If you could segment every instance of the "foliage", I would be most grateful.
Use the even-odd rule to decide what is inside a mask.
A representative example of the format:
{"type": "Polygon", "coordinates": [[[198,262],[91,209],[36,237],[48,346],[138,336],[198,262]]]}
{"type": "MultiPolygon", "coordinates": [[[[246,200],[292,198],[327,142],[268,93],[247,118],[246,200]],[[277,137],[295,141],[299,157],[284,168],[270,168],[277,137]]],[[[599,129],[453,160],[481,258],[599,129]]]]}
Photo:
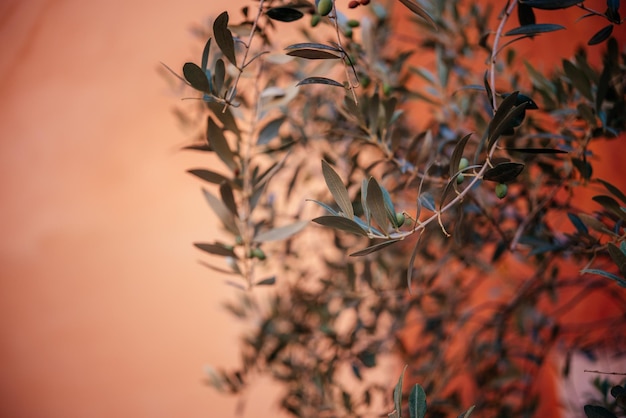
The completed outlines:
{"type": "MultiPolygon", "coordinates": [[[[596,12],[580,0],[507,0],[493,28],[492,7],[475,2],[403,0],[388,3],[350,2],[347,7],[333,0],[306,1],[260,0],[233,21],[226,11],[197,33],[206,43],[199,64],[185,63],[181,80],[200,94],[198,111],[186,111],[185,119],[193,126],[205,126],[189,149],[214,155],[222,162],[219,168],[194,168],[188,171],[208,184],[203,196],[223,226],[222,239],[194,244],[212,260],[202,263],[241,290],[238,301],[225,305],[234,315],[254,325],[241,342],[242,365],[234,371],[210,370],[211,385],[230,393],[242,393],[256,374],[268,374],[285,385],[280,407],[296,417],[365,416],[396,410],[390,416],[402,416],[403,380],[397,383],[391,408],[389,382],[370,371],[397,355],[409,366],[407,375],[415,384],[409,394],[409,417],[423,417],[428,393],[428,417],[455,415],[467,408],[467,389],[480,416],[529,416],[539,401],[531,383],[553,347],[591,352],[599,348],[589,333],[624,328],[624,316],[590,324],[568,323],[567,314],[591,292],[605,292],[619,307],[626,304],[626,257],[624,193],[609,181],[594,177],[593,166],[599,162],[590,149],[596,141],[622,141],[626,120],[626,56],[612,33],[621,23],[618,1],[608,1],[606,12],[596,12]],[[589,47],[605,49],[602,66],[592,64],[584,48],[548,73],[516,55],[514,45],[534,38],[538,45],[548,45],[551,32],[565,29],[557,23],[538,23],[534,11],[569,8],[580,8],[586,18],[602,19],[608,23],[587,42],[589,47]],[[594,211],[576,199],[580,188],[596,190],[594,211]],[[415,16],[402,27],[391,7],[404,5],[415,16]],[[275,285],[277,290],[259,299],[256,287],[275,285]],[[485,301],[483,293],[495,290],[505,296],[485,301]],[[363,12],[357,20],[344,14],[353,7],[363,12]],[[579,294],[562,301],[567,289],[577,290],[579,294]],[[517,13],[518,26],[504,30],[517,13]],[[307,226],[309,218],[322,227],[307,226]],[[280,43],[294,36],[297,42],[280,43]]],[[[625,344],[624,335],[615,335],[616,343],[625,344]]]]}

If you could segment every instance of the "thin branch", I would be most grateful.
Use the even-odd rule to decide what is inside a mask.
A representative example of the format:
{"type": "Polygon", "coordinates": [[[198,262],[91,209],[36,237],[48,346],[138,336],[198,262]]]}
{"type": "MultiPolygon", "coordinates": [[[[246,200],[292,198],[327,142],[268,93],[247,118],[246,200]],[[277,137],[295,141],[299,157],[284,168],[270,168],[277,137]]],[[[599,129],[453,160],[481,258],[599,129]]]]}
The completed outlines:
{"type": "Polygon", "coordinates": [[[504,10],[498,27],[496,32],[492,48],[492,52],[490,62],[490,79],[491,89],[493,90],[492,99],[492,105],[495,113],[496,109],[497,109],[495,81],[495,69],[496,65],[497,55],[500,51],[498,47],[502,34],[504,27],[514,8],[517,4],[517,0],[512,0],[508,7],[504,10]]]}

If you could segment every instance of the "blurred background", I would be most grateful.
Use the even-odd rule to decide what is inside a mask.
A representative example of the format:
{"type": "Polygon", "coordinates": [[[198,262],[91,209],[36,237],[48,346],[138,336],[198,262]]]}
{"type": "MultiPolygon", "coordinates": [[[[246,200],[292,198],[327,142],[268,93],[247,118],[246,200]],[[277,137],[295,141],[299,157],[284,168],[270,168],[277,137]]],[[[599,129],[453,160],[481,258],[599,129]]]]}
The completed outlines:
{"type": "MultiPolygon", "coordinates": [[[[208,165],[207,157],[178,151],[190,138],[178,126],[172,109],[179,104],[182,92],[173,91],[157,71],[160,60],[178,71],[186,60],[198,61],[202,45],[191,36],[189,27],[226,8],[234,13],[243,0],[225,4],[195,0],[159,2],[144,0],[102,0],[86,2],[75,0],[1,0],[0,5],[0,94],[3,100],[0,115],[0,220],[2,227],[0,242],[0,358],[3,373],[0,379],[0,416],[13,418],[134,417],[233,417],[236,400],[219,395],[204,385],[204,364],[237,365],[237,336],[242,329],[221,307],[223,300],[233,297],[233,290],[195,261],[200,257],[190,243],[211,237],[218,228],[200,193],[200,184],[184,171],[189,168],[208,165]]],[[[257,385],[248,398],[244,416],[277,416],[277,409],[267,385],[257,385]]]]}

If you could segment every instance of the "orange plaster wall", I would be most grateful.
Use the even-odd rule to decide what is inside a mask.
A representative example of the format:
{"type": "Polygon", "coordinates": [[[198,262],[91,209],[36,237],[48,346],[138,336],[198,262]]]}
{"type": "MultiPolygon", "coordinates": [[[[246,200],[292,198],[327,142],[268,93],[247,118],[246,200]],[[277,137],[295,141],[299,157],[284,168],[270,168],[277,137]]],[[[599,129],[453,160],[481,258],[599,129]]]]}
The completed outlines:
{"type": "MultiPolygon", "coordinates": [[[[193,417],[234,416],[235,399],[220,396],[202,384],[204,364],[237,365],[237,350],[233,349],[241,329],[221,308],[220,303],[234,295],[232,289],[195,262],[200,256],[190,243],[210,238],[217,230],[200,192],[200,184],[184,172],[190,167],[207,165],[206,157],[177,152],[188,138],[179,128],[170,110],[180,103],[180,92],[173,92],[157,72],[160,60],[178,69],[185,60],[198,60],[202,45],[196,44],[187,29],[225,7],[211,2],[192,0],[157,2],[145,0],[5,0],[0,3],[0,196],[0,363],[0,416],[16,418],[193,417]]],[[[266,389],[252,393],[245,415],[259,417],[258,410],[274,415],[275,407],[266,389]]]]}

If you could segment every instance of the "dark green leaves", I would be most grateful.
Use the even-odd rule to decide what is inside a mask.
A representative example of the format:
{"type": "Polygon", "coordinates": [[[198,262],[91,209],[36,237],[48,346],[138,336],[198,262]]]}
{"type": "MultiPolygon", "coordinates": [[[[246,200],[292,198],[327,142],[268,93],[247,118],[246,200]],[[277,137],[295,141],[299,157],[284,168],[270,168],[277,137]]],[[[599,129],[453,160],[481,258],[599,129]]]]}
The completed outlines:
{"type": "Polygon", "coordinates": [[[603,195],[599,195],[592,198],[592,199],[601,205],[609,212],[616,216],[623,221],[626,222],[626,211],[622,210],[619,204],[616,200],[609,196],[603,195]]]}
{"type": "Polygon", "coordinates": [[[417,383],[412,389],[409,395],[409,408],[410,418],[424,418],[427,408],[426,395],[424,389],[417,383]]]}
{"type": "Polygon", "coordinates": [[[516,105],[518,98],[519,92],[514,92],[507,96],[501,103],[488,127],[488,152],[490,152],[500,136],[510,130],[512,126],[514,126],[518,119],[524,112],[529,102],[523,102],[520,104],[516,105]]]}
{"type": "Polygon", "coordinates": [[[197,248],[203,251],[213,255],[224,256],[228,257],[237,258],[237,257],[232,248],[230,248],[222,244],[216,243],[194,243],[193,245],[197,248]]]}
{"type": "Polygon", "coordinates": [[[530,7],[538,9],[551,10],[564,9],[582,3],[583,0],[520,0],[520,4],[523,4],[530,7]]]}
{"type": "Polygon", "coordinates": [[[589,418],[617,418],[617,416],[605,408],[600,406],[590,405],[585,405],[584,408],[585,415],[589,418]]]}
{"type": "Polygon", "coordinates": [[[309,223],[305,221],[300,221],[282,227],[278,227],[264,232],[258,233],[254,238],[254,242],[258,243],[272,241],[278,241],[287,239],[301,231],[309,223]]]}
{"type": "Polygon", "coordinates": [[[218,46],[224,55],[233,65],[237,66],[235,54],[234,43],[233,37],[231,32],[228,28],[229,17],[227,12],[222,12],[215,20],[213,26],[213,30],[216,42],[218,46]]]}
{"type": "Polygon", "coordinates": [[[610,256],[613,261],[617,266],[619,270],[621,275],[626,278],[626,254],[618,247],[612,243],[608,243],[608,251],[610,256]]]}
{"type": "Polygon", "coordinates": [[[505,33],[505,36],[513,36],[524,35],[528,36],[535,35],[543,33],[552,32],[560,30],[565,29],[565,27],[557,24],[529,24],[512,29],[505,33]]]}
{"type": "Polygon", "coordinates": [[[450,161],[449,175],[452,177],[455,175],[459,168],[459,162],[463,156],[463,152],[466,145],[472,134],[470,133],[465,136],[459,140],[451,156],[450,161]]]}
{"type": "Polygon", "coordinates": [[[300,19],[305,15],[299,10],[294,8],[288,7],[274,7],[267,10],[266,13],[267,16],[274,20],[285,22],[292,22],[300,19]]]}
{"type": "Polygon", "coordinates": [[[238,166],[234,159],[234,155],[230,148],[222,130],[214,121],[210,115],[208,118],[207,135],[207,139],[210,146],[222,161],[232,170],[236,170],[238,166]]]}
{"type": "Polygon", "coordinates": [[[367,236],[367,232],[356,222],[350,219],[344,217],[338,216],[322,216],[312,220],[312,221],[321,225],[333,228],[338,229],[358,235],[367,236]]]}
{"type": "Polygon", "coordinates": [[[211,87],[208,79],[205,72],[200,67],[193,63],[188,62],[183,65],[183,74],[185,78],[194,89],[207,93],[211,94],[211,87]]]}
{"type": "Polygon", "coordinates": [[[594,34],[587,43],[587,45],[591,46],[599,44],[603,42],[608,39],[611,35],[612,34],[614,25],[612,24],[611,24],[599,30],[596,34],[594,34]]]}
{"type": "Polygon", "coordinates": [[[484,177],[485,180],[492,181],[499,183],[507,183],[512,181],[522,172],[524,168],[524,164],[520,163],[510,162],[503,162],[490,169],[485,172],[484,177]]]}
{"type": "Polygon", "coordinates": [[[331,79],[324,77],[309,77],[302,80],[297,83],[297,86],[315,84],[319,84],[332,86],[339,87],[344,87],[344,84],[343,84],[332,79],[331,79]]]}

